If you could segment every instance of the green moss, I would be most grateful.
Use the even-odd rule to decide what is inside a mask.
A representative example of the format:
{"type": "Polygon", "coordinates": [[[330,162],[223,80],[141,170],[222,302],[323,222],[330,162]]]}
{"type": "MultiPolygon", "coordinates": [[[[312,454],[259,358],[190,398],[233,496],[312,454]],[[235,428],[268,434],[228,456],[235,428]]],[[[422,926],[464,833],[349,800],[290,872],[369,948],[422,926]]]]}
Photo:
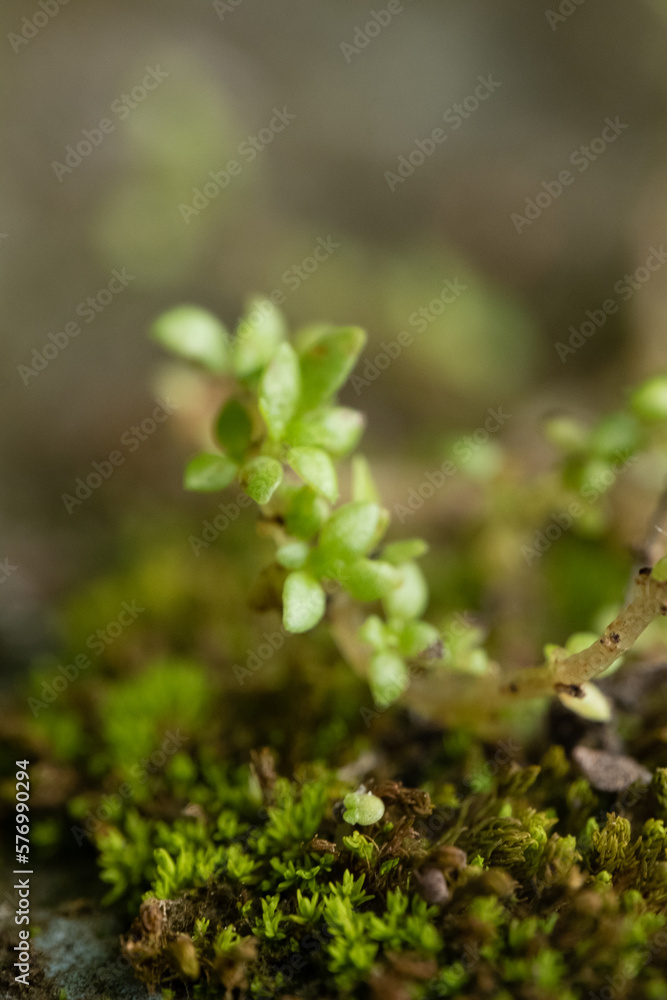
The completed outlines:
{"type": "Polygon", "coordinates": [[[557,774],[569,777],[569,766],[551,750],[542,769],[513,767],[493,780],[491,790],[452,798],[448,785],[432,801],[392,782],[373,787],[387,809],[381,820],[359,832],[341,819],[348,786],[328,770],[290,782],[273,774],[259,792],[255,771],[244,767],[226,775],[203,798],[197,777],[190,789],[203,805],[191,817],[157,821],[130,810],[100,836],[102,875],[136,907],[143,894],[142,910],[126,940],[125,950],[140,977],[153,986],[174,982],[174,940],[179,939],[180,980],[196,982],[196,996],[212,996],[235,975],[247,983],[250,995],[269,998],[289,988],[294,995],[315,998],[334,984],[340,995],[365,998],[368,985],[384,975],[401,982],[417,996],[432,998],[511,986],[513,998],[583,997],[591,989],[618,975],[655,993],[662,979],[659,944],[665,923],[666,834],[662,820],[609,814],[601,825],[593,814],[582,818],[579,802],[557,817],[541,808],[557,774]],[[437,871],[447,893],[436,902],[424,873],[437,871]],[[557,831],[574,820],[581,824],[574,835],[557,831]],[[442,812],[447,818],[444,827],[431,821],[442,812]]]}

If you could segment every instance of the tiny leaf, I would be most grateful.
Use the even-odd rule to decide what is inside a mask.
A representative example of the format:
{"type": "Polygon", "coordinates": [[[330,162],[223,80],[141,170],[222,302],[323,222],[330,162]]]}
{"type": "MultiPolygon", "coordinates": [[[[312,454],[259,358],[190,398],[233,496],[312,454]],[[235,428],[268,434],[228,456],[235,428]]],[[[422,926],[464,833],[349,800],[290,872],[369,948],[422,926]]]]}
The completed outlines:
{"type": "Polygon", "coordinates": [[[206,492],[222,490],[232,482],[237,472],[237,465],[229,457],[220,454],[202,453],[190,459],[186,467],[184,475],[184,487],[189,490],[206,492]]]}
{"type": "Polygon", "coordinates": [[[590,721],[601,722],[609,722],[612,717],[612,710],[611,703],[598,687],[590,682],[586,682],[582,686],[584,697],[580,698],[564,693],[558,696],[561,702],[574,713],[590,721]]]}
{"type": "Polygon", "coordinates": [[[357,560],[347,567],[341,577],[341,581],[344,587],[351,596],[357,600],[364,601],[373,601],[385,596],[391,589],[399,584],[402,578],[399,571],[387,562],[362,558],[357,560]]]}
{"type": "Polygon", "coordinates": [[[239,475],[240,482],[245,492],[260,505],[267,504],[282,481],[283,471],[281,463],[275,459],[267,456],[258,456],[244,465],[239,475]]]}
{"type": "Polygon", "coordinates": [[[345,810],[343,814],[345,822],[356,825],[370,826],[380,821],[385,814],[385,806],[383,800],[362,788],[361,790],[347,794],[344,798],[343,803],[345,810]]]}
{"type": "Polygon", "coordinates": [[[295,447],[288,452],[287,461],[297,474],[305,483],[332,503],[338,499],[338,488],[336,472],[332,462],[327,453],[320,449],[312,447],[295,447]]]}
{"type": "Polygon", "coordinates": [[[330,399],[345,382],[367,340],[364,331],[357,327],[326,328],[310,339],[301,356],[301,369],[303,382],[302,409],[313,409],[330,399]]]}
{"type": "Polygon", "coordinates": [[[598,642],[599,638],[598,633],[588,632],[579,632],[571,635],[568,639],[565,645],[565,649],[569,655],[578,653],[598,642]]]}
{"type": "Polygon", "coordinates": [[[285,323],[281,313],[270,300],[254,299],[249,304],[244,318],[238,327],[234,344],[234,368],[238,377],[245,378],[263,369],[268,365],[280,343],[285,340],[286,334],[285,323]]]}
{"type": "Polygon", "coordinates": [[[287,569],[300,569],[304,564],[308,556],[310,550],[308,545],[305,541],[297,540],[292,540],[279,548],[276,553],[276,559],[279,564],[287,569]]]}
{"type": "Polygon", "coordinates": [[[377,650],[383,649],[387,644],[389,637],[387,627],[380,617],[376,615],[372,615],[368,617],[359,630],[359,637],[365,642],[372,646],[377,650]]]}
{"type": "Polygon", "coordinates": [[[352,460],[352,476],[351,493],[353,501],[379,502],[379,494],[372,476],[369,464],[363,455],[355,455],[352,460]]]}
{"type": "Polygon", "coordinates": [[[403,655],[407,657],[417,656],[439,641],[441,635],[434,626],[425,622],[411,620],[406,623],[400,631],[399,640],[399,646],[403,655]]]}
{"type": "Polygon", "coordinates": [[[602,457],[616,459],[621,455],[635,452],[640,446],[640,423],[635,415],[622,411],[617,413],[613,413],[600,421],[590,435],[590,444],[593,451],[602,457]]]}
{"type": "Polygon", "coordinates": [[[428,551],[428,546],[426,542],[421,539],[407,539],[390,543],[385,546],[382,551],[382,558],[387,561],[395,565],[399,565],[403,563],[412,561],[420,557],[428,551]]]}
{"type": "Polygon", "coordinates": [[[656,581],[661,582],[667,581],[667,556],[662,556],[654,566],[652,570],[651,575],[656,581]]]}
{"type": "Polygon", "coordinates": [[[324,614],[326,601],[326,594],[316,579],[306,572],[302,571],[297,571],[289,574],[285,581],[283,592],[283,621],[285,629],[291,633],[302,633],[312,628],[320,621],[324,614]]]}
{"type": "Polygon", "coordinates": [[[377,652],[371,661],[369,668],[368,680],[376,703],[382,706],[387,706],[396,700],[408,686],[409,676],[404,660],[396,652],[377,652]]]}
{"type": "Polygon", "coordinates": [[[428,603],[428,589],[423,575],[419,567],[413,561],[401,565],[402,582],[384,598],[384,606],[388,617],[406,620],[419,618],[423,613],[428,603]]]}
{"type": "Polygon", "coordinates": [[[231,457],[238,461],[243,459],[251,440],[252,432],[252,421],[248,412],[241,402],[235,399],[230,399],[223,407],[218,416],[215,427],[217,439],[231,457]]]}
{"type": "Polygon", "coordinates": [[[192,305],[184,305],[175,308],[161,315],[152,326],[151,333],[152,338],[164,347],[189,360],[200,363],[211,371],[218,373],[225,370],[228,352],[227,347],[229,336],[224,327],[214,315],[206,310],[192,305]]]}
{"type": "Polygon", "coordinates": [[[381,509],[376,503],[354,501],[337,508],[323,527],[320,536],[320,548],[342,558],[349,558],[367,554],[374,542],[381,509]]]}
{"type": "Polygon", "coordinates": [[[343,456],[356,446],[361,436],[364,425],[364,416],[359,411],[344,407],[333,407],[307,413],[295,418],[288,430],[288,441],[295,446],[314,446],[322,448],[336,457],[343,456]]]}
{"type": "Polygon", "coordinates": [[[302,486],[292,497],[286,515],[286,526],[289,533],[304,539],[310,539],[320,528],[328,516],[329,512],[329,506],[325,500],[320,497],[308,486],[302,486]]]}
{"type": "Polygon", "coordinates": [[[660,375],[646,381],[633,392],[630,402],[633,409],[640,418],[646,421],[655,421],[667,419],[667,375],[660,375]]]}
{"type": "Polygon", "coordinates": [[[290,343],[282,343],[262,376],[259,393],[259,408],[266,422],[271,437],[277,441],[282,440],[286,428],[296,409],[300,393],[300,372],[298,358],[290,343]]]}

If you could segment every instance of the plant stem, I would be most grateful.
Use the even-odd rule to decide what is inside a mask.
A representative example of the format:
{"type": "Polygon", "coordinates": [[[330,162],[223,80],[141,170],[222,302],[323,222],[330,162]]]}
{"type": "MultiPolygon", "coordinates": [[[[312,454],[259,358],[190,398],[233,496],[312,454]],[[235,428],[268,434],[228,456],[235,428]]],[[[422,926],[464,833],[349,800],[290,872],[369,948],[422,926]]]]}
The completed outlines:
{"type": "Polygon", "coordinates": [[[532,697],[546,694],[567,692],[576,696],[582,694],[581,685],[604,672],[615,660],[630,649],[644,630],[656,617],[667,614],[667,581],[661,582],[654,579],[649,568],[642,568],[634,579],[630,602],[609,625],[600,639],[582,651],[552,661],[540,667],[517,671],[501,683],[501,694],[519,697],[532,697]]]}

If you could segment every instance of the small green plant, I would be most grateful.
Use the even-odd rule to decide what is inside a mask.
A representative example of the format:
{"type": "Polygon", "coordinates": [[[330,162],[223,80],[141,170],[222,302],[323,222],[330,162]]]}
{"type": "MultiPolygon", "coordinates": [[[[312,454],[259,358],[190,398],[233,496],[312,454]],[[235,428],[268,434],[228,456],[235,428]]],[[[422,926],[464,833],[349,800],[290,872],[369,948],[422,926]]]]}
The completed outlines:
{"type": "MultiPolygon", "coordinates": [[[[428,586],[416,560],[428,550],[421,538],[381,543],[390,525],[390,512],[381,505],[366,459],[356,454],[351,460],[349,495],[340,503],[338,463],[356,449],[365,423],[360,412],[336,405],[335,396],[352,370],[366,338],[357,327],[312,326],[301,331],[290,342],[282,315],[269,301],[256,303],[233,339],[212,315],[195,307],[181,307],[160,317],[152,334],[164,346],[225,379],[227,395],[213,428],[219,449],[194,455],[184,472],[186,488],[204,491],[225,489],[234,479],[262,509],[264,531],[276,544],[274,573],[268,575],[287,632],[300,633],[314,628],[329,611],[331,629],[349,658],[365,673],[377,704],[384,707],[397,699],[409,685],[411,663],[433,666],[449,658],[438,629],[421,619],[429,602],[428,586]],[[334,601],[342,591],[361,605],[381,599],[385,616],[351,614],[349,602],[338,615],[334,601]]],[[[573,637],[565,647],[548,645],[544,665],[501,674],[480,649],[468,655],[467,672],[483,678],[487,705],[491,684],[503,700],[556,694],[573,710],[590,719],[609,719],[610,704],[590,681],[611,669],[656,617],[667,614],[667,556],[637,575],[629,603],[600,635],[573,637]]],[[[569,418],[552,419],[547,430],[564,453],[563,483],[584,493],[599,476],[611,471],[618,456],[648,447],[658,434],[664,447],[664,426],[667,419],[667,378],[659,377],[646,382],[633,393],[627,410],[611,415],[590,431],[569,418]]]]}
{"type": "Polygon", "coordinates": [[[428,602],[428,588],[416,560],[428,550],[421,539],[381,545],[390,524],[389,511],[381,505],[366,460],[357,454],[351,461],[349,496],[340,503],[339,463],[357,447],[365,422],[360,411],[336,405],[336,394],[347,379],[366,341],[360,328],[316,326],[303,330],[290,342],[282,316],[270,302],[260,302],[251,310],[252,320],[242,321],[233,340],[211,315],[194,307],[181,307],[159,318],[153,329],[154,337],[164,346],[224,378],[228,393],[213,427],[219,448],[193,456],[185,470],[185,486],[191,490],[211,491],[224,489],[235,480],[262,509],[263,531],[275,540],[275,580],[286,632],[299,633],[313,629],[325,615],[329,598],[343,591],[356,603],[383,601],[386,619],[368,615],[359,635],[368,643],[367,678],[377,701],[383,705],[395,700],[410,682],[407,660],[418,656],[439,640],[438,629],[421,620],[428,602]]]}

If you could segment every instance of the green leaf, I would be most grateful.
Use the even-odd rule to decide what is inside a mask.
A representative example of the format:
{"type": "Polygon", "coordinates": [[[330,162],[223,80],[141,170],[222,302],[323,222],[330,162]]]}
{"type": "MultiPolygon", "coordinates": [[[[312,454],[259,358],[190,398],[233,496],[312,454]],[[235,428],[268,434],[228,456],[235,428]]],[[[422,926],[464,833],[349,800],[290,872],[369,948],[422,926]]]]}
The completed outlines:
{"type": "Polygon", "coordinates": [[[301,356],[301,367],[303,387],[301,406],[304,410],[315,409],[331,398],[334,394],[345,382],[365,344],[366,338],[364,331],[357,327],[325,328],[310,339],[301,356]]]}
{"type": "Polygon", "coordinates": [[[423,539],[406,539],[387,544],[382,551],[382,558],[387,561],[395,565],[399,565],[403,563],[412,561],[424,555],[428,550],[428,545],[423,539]]]}
{"type": "Polygon", "coordinates": [[[425,579],[419,567],[414,562],[408,562],[401,566],[402,581],[399,586],[388,593],[384,600],[385,612],[389,618],[398,618],[404,620],[419,618],[423,613],[428,603],[428,590],[425,579]]]}
{"type": "Polygon", "coordinates": [[[278,549],[276,553],[276,559],[279,564],[287,569],[300,569],[305,563],[309,553],[310,549],[306,541],[294,540],[285,544],[278,549]]]}
{"type": "Polygon", "coordinates": [[[387,644],[390,638],[387,627],[380,617],[376,615],[370,615],[359,629],[359,637],[365,642],[372,646],[377,650],[383,649],[387,644]]]}
{"type": "Polygon", "coordinates": [[[233,481],[238,467],[231,459],[224,455],[207,453],[201,453],[190,460],[187,464],[184,475],[184,487],[189,490],[198,491],[216,491],[224,489],[233,481]]]}
{"type": "Polygon", "coordinates": [[[590,445],[594,453],[604,458],[618,459],[619,454],[634,453],[640,445],[640,423],[634,415],[626,412],[617,412],[609,415],[599,422],[590,435],[590,445]]]}
{"type": "Polygon", "coordinates": [[[409,674],[404,661],[398,654],[391,652],[379,652],[372,659],[369,667],[368,680],[375,700],[378,705],[385,707],[395,701],[409,685],[409,674]]]}
{"type": "Polygon", "coordinates": [[[579,420],[567,414],[557,414],[545,419],[543,424],[545,436],[550,442],[567,454],[580,453],[587,448],[589,437],[589,429],[579,420]]]}
{"type": "Polygon", "coordinates": [[[353,501],[379,502],[379,494],[372,476],[369,464],[363,455],[355,455],[352,460],[352,474],[351,495],[353,501]]]}
{"type": "Polygon", "coordinates": [[[295,492],[290,501],[285,518],[287,531],[291,534],[307,540],[315,535],[329,515],[329,506],[325,500],[320,497],[308,486],[303,486],[295,492]]]}
{"type": "Polygon", "coordinates": [[[399,584],[402,578],[400,572],[388,563],[379,561],[362,558],[347,566],[341,578],[344,587],[351,596],[357,600],[364,601],[373,601],[385,596],[391,589],[399,584]]]}
{"type": "Polygon", "coordinates": [[[234,347],[234,369],[239,378],[245,378],[265,368],[271,360],[279,345],[286,337],[286,326],[281,313],[269,299],[253,299],[248,306],[245,317],[238,326],[234,347]]]}
{"type": "MultiPolygon", "coordinates": [[[[343,836],[342,839],[345,848],[368,864],[371,860],[378,849],[374,842],[370,839],[360,834],[356,829],[351,836],[343,836]]],[[[347,810],[344,816],[347,822],[352,822],[347,816],[359,816],[359,811],[354,801],[352,809],[347,810]]]]}
{"type": "Polygon", "coordinates": [[[192,305],[183,305],[166,312],[157,319],[150,330],[152,338],[167,349],[189,360],[198,362],[211,371],[218,373],[224,371],[227,364],[229,335],[218,319],[208,311],[192,305]]]}
{"type": "Polygon", "coordinates": [[[288,450],[287,461],[297,474],[305,483],[332,503],[338,499],[338,488],[336,472],[332,462],[328,454],[320,449],[312,447],[298,447],[288,450]]]}
{"type": "Polygon", "coordinates": [[[282,440],[287,426],[295,412],[301,389],[299,362],[295,351],[289,343],[282,343],[262,376],[259,392],[259,408],[266,422],[271,438],[277,441],[282,440]]]}
{"type": "Polygon", "coordinates": [[[252,433],[252,423],[250,415],[244,405],[236,399],[230,399],[223,407],[218,416],[215,427],[217,439],[231,457],[238,461],[242,461],[250,444],[252,433]]]}
{"type": "Polygon", "coordinates": [[[598,642],[600,636],[596,633],[590,632],[579,632],[571,635],[568,639],[565,645],[565,649],[569,655],[578,653],[598,642]]]}
{"type": "Polygon", "coordinates": [[[381,820],[385,812],[385,806],[383,800],[364,789],[347,794],[344,798],[343,803],[345,810],[343,814],[343,819],[350,824],[367,826],[375,824],[381,820]]]}
{"type": "Polygon", "coordinates": [[[344,407],[334,407],[306,413],[294,419],[288,428],[287,437],[289,443],[295,446],[314,446],[322,448],[336,457],[343,456],[356,446],[362,434],[365,422],[363,414],[353,409],[344,407]]]}
{"type": "Polygon", "coordinates": [[[239,478],[244,491],[260,505],[268,503],[275,491],[281,483],[283,476],[283,471],[281,463],[275,459],[267,456],[258,456],[244,465],[240,471],[239,478]]]}
{"type": "Polygon", "coordinates": [[[558,694],[559,700],[574,713],[590,721],[601,722],[609,722],[612,717],[612,707],[609,700],[596,685],[587,682],[581,685],[584,692],[583,698],[576,697],[568,694],[558,694]]]}
{"type": "Polygon", "coordinates": [[[667,581],[667,556],[662,556],[653,567],[651,575],[656,581],[661,582],[667,581]]]}
{"type": "Polygon", "coordinates": [[[306,572],[302,571],[297,571],[289,574],[285,581],[283,592],[283,623],[286,630],[291,633],[302,633],[312,628],[320,621],[324,614],[326,601],[326,594],[316,579],[306,572]]]}
{"type": "Polygon", "coordinates": [[[425,622],[410,620],[402,627],[399,634],[399,647],[402,654],[407,657],[415,657],[440,640],[440,634],[435,626],[425,622]]]}
{"type": "Polygon", "coordinates": [[[632,409],[642,419],[646,421],[657,421],[667,419],[667,374],[648,379],[633,392],[630,401],[632,409]]]}
{"type": "Polygon", "coordinates": [[[353,557],[367,554],[373,546],[380,517],[381,509],[376,503],[354,501],[337,508],[323,527],[320,536],[320,548],[334,556],[348,559],[353,557]]]}
{"type": "Polygon", "coordinates": [[[391,516],[389,511],[385,507],[380,507],[380,511],[375,534],[371,548],[374,549],[379,545],[387,530],[391,521],[391,516]]]}

